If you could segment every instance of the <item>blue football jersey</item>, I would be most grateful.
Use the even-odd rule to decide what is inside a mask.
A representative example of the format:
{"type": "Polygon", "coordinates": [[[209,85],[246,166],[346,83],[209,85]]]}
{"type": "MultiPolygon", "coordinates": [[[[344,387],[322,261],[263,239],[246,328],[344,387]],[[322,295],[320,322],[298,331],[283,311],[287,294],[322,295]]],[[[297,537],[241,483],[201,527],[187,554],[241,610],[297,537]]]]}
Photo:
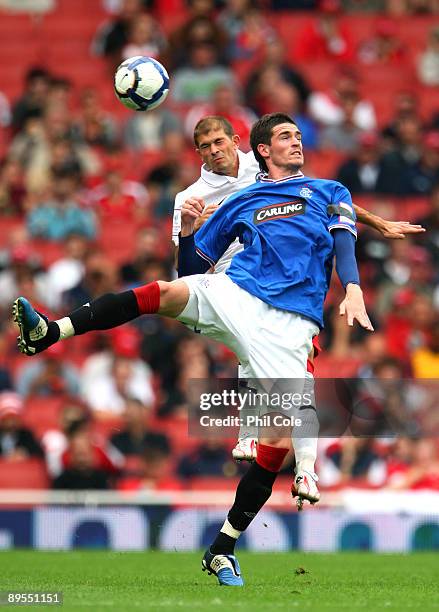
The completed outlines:
{"type": "Polygon", "coordinates": [[[328,289],[333,266],[334,247],[331,231],[336,228],[346,229],[356,236],[355,215],[349,191],[340,182],[306,177],[301,174],[275,181],[266,177],[229,197],[199,230],[194,237],[198,254],[214,265],[236,236],[245,248],[235,255],[226,274],[239,286],[274,307],[300,314],[313,320],[323,327],[323,304],[328,289]]]}

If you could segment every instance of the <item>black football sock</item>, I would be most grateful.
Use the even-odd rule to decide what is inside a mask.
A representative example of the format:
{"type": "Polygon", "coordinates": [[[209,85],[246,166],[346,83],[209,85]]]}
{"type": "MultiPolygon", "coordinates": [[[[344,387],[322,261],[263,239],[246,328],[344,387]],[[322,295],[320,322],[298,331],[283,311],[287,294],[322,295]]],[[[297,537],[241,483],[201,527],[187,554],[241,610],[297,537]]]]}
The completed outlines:
{"type": "Polygon", "coordinates": [[[227,520],[231,527],[238,532],[237,537],[233,537],[223,532],[224,526],[210,547],[210,551],[214,554],[233,554],[235,545],[240,532],[245,530],[269,498],[271,494],[273,485],[278,473],[265,469],[256,462],[254,462],[246,473],[242,478],[237,488],[235,499],[234,503],[228,514],[227,520]]]}
{"type": "Polygon", "coordinates": [[[96,330],[106,330],[121,325],[138,317],[140,315],[136,297],[133,291],[129,290],[118,294],[111,293],[105,294],[72,312],[68,316],[73,326],[75,335],[79,335],[96,330]]]}

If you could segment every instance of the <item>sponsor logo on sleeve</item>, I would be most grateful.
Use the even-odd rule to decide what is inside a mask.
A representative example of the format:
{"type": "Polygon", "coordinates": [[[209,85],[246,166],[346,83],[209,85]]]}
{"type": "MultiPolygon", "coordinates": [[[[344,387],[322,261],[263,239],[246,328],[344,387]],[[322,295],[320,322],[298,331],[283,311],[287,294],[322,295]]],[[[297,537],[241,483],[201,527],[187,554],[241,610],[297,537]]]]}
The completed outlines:
{"type": "Polygon", "coordinates": [[[254,212],[253,222],[257,225],[266,221],[277,219],[283,219],[305,214],[306,210],[306,202],[299,199],[297,200],[271,205],[259,209],[254,212]]]}

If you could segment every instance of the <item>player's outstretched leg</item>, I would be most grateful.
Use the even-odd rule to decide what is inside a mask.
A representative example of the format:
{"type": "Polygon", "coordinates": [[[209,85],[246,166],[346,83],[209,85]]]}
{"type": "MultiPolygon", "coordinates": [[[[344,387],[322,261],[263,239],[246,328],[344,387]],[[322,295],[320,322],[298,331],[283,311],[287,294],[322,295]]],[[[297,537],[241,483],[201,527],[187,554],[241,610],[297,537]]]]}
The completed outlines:
{"type": "Polygon", "coordinates": [[[27,355],[33,355],[43,351],[56,342],[76,335],[81,335],[90,331],[110,329],[121,325],[138,317],[143,314],[158,314],[175,318],[184,310],[189,298],[189,289],[184,281],[178,280],[170,283],[162,281],[156,281],[135,289],[119,293],[111,293],[105,294],[70,313],[65,317],[56,321],[49,321],[46,316],[36,311],[26,298],[20,297],[13,304],[13,316],[18,325],[20,333],[18,340],[18,346],[21,352],[27,355]]]}
{"type": "Polygon", "coordinates": [[[239,392],[244,395],[245,401],[242,405],[239,413],[240,423],[238,438],[236,445],[232,450],[232,458],[238,462],[243,461],[253,462],[257,456],[257,445],[259,429],[254,417],[259,417],[260,410],[258,405],[252,405],[251,399],[253,390],[249,385],[248,375],[241,364],[238,369],[239,385],[239,392]]]}
{"type": "Polygon", "coordinates": [[[258,447],[258,455],[257,459],[242,478],[237,488],[235,500],[221,529],[211,546],[206,552],[202,560],[202,569],[216,576],[220,585],[233,586],[240,586],[244,584],[241,574],[239,564],[234,554],[234,549],[238,538],[247,528],[259,511],[270,497],[274,482],[288,452],[288,448],[279,448],[260,443],[258,447]]]}
{"type": "Polygon", "coordinates": [[[315,472],[315,464],[317,456],[317,447],[319,431],[319,424],[318,417],[315,406],[314,379],[311,373],[307,372],[305,376],[305,383],[303,391],[303,398],[309,399],[308,403],[301,406],[298,411],[296,416],[300,418],[302,426],[293,428],[292,433],[292,440],[296,464],[294,481],[291,490],[293,498],[297,498],[296,503],[299,510],[302,510],[304,500],[308,501],[312,504],[317,503],[320,499],[320,493],[317,486],[318,478],[315,472]]]}

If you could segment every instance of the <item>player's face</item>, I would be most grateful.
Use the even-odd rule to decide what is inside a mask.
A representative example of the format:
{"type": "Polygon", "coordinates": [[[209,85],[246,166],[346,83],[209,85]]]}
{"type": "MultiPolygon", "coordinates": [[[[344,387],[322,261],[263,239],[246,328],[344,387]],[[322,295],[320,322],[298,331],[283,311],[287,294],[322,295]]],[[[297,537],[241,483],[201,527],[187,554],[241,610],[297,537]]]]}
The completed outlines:
{"type": "Polygon", "coordinates": [[[205,134],[201,134],[198,138],[198,146],[197,150],[203,162],[211,170],[217,174],[232,176],[237,176],[238,168],[238,157],[237,153],[239,142],[239,136],[235,135],[232,137],[226,135],[223,129],[212,130],[205,134]]]}
{"type": "Polygon", "coordinates": [[[301,133],[297,126],[291,123],[284,123],[278,125],[273,128],[271,141],[270,145],[259,145],[261,154],[265,157],[270,172],[274,169],[279,170],[287,175],[295,173],[303,166],[304,162],[301,133]]]}

